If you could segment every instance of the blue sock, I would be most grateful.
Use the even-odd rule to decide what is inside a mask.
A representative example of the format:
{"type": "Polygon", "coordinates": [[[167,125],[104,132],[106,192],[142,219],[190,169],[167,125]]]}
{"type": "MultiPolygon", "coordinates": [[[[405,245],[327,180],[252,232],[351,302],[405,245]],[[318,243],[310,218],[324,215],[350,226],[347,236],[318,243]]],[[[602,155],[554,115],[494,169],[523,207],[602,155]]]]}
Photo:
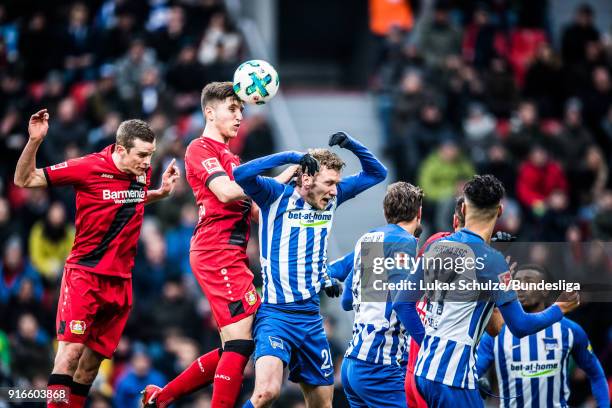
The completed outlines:
{"type": "Polygon", "coordinates": [[[242,408],[254,408],[254,406],[250,400],[250,398],[243,406],[242,408]]]}

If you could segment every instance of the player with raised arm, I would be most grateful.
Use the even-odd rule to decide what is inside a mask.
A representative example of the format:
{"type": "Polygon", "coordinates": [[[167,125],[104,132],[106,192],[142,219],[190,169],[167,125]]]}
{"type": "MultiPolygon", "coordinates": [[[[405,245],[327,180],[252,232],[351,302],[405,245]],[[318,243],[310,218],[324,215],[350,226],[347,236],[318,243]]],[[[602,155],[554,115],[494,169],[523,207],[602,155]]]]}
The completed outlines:
{"type": "MultiPolygon", "coordinates": [[[[493,310],[497,305],[509,330],[519,337],[535,333],[563,318],[563,314],[575,309],[579,305],[578,294],[572,293],[566,301],[561,301],[539,313],[525,313],[513,290],[493,290],[487,291],[447,290],[452,282],[460,288],[460,283],[481,284],[506,283],[510,277],[509,267],[503,255],[489,246],[495,224],[502,211],[501,200],[505,192],[502,185],[493,175],[476,176],[463,187],[465,200],[462,211],[465,216],[465,228],[431,244],[413,277],[416,283],[441,285],[442,289],[433,289],[427,293],[426,320],[425,335],[419,351],[415,372],[417,388],[430,408],[458,406],[482,407],[483,403],[478,391],[475,364],[475,349],[493,310]],[[434,267],[423,267],[433,263],[425,258],[440,259],[450,259],[451,267],[436,267],[440,262],[433,262],[434,267]],[[466,266],[470,258],[472,267],[459,270],[458,265],[466,266]]],[[[404,304],[414,316],[418,316],[415,299],[423,295],[412,293],[410,302],[403,298],[395,300],[404,304]]],[[[406,326],[410,333],[420,333],[422,325],[406,326]]]]}
{"type": "Polygon", "coordinates": [[[308,408],[330,408],[333,394],[333,369],[329,346],[323,327],[318,293],[323,287],[330,296],[339,296],[339,284],[326,273],[327,244],[335,211],[339,205],[385,179],[387,171],[367,148],[344,132],[337,132],[330,137],[329,146],[337,145],[351,151],[359,158],[362,168],[360,173],[340,179],[344,163],[336,154],[324,149],[314,149],[305,154],[297,152],[284,152],[257,159],[242,165],[235,170],[236,181],[260,207],[260,256],[263,279],[263,302],[258,312],[254,326],[256,379],[254,393],[244,407],[268,407],[279,397],[283,377],[283,367],[289,365],[289,379],[300,384],[308,408]],[[295,185],[282,184],[261,175],[264,171],[290,163],[301,163],[295,185]]]}
{"type": "MultiPolygon", "coordinates": [[[[406,406],[406,398],[404,390],[404,382],[408,340],[401,322],[404,317],[399,315],[392,307],[391,297],[386,301],[369,296],[362,288],[362,282],[367,281],[367,277],[362,276],[364,260],[361,256],[367,256],[361,251],[366,251],[368,256],[372,256],[372,252],[382,251],[386,259],[392,259],[400,254],[415,258],[417,254],[417,238],[413,235],[420,227],[422,198],[423,194],[421,189],[405,182],[399,182],[389,185],[383,203],[385,217],[388,224],[374,229],[365,234],[357,241],[354,251],[352,272],[347,280],[347,288],[343,295],[343,308],[346,304],[347,292],[352,298],[351,306],[355,313],[352,339],[346,352],[342,367],[342,382],[345,393],[351,407],[394,407],[401,408],[406,406]],[[368,246],[383,246],[379,248],[368,248],[368,246]]],[[[330,266],[332,276],[343,277],[337,271],[337,267],[347,262],[343,260],[330,266]]]]}
{"type": "MultiPolygon", "coordinates": [[[[541,408],[567,407],[570,395],[569,356],[573,357],[578,366],[585,371],[590,381],[592,393],[599,407],[610,407],[609,391],[606,377],[600,363],[594,354],[585,331],[575,322],[565,317],[534,334],[521,338],[516,337],[504,326],[497,337],[485,333],[478,346],[476,362],[477,374],[482,377],[494,361],[500,392],[501,406],[505,408],[521,407],[525,406],[541,408]]],[[[527,290],[517,290],[519,300],[526,311],[537,314],[546,308],[547,291],[527,290]]],[[[537,283],[547,281],[546,270],[536,265],[520,266],[513,279],[526,283],[537,283]]]]}
{"type": "Polygon", "coordinates": [[[112,357],[124,328],[132,305],[132,283],[131,276],[145,205],[170,195],[179,176],[179,171],[173,160],[163,174],[161,187],[157,190],[149,190],[152,156],[155,150],[155,134],[145,122],[138,120],[129,120],[121,123],[116,133],[116,143],[98,152],[40,169],[35,166],[37,151],[47,133],[49,116],[48,111],[44,109],[31,116],[28,129],[29,139],[17,163],[14,179],[16,186],[29,188],[50,186],[71,185],[76,189],[76,237],[70,254],[65,265],[56,319],[57,338],[59,343],[53,369],[48,382],[48,388],[55,397],[48,400],[47,407],[83,407],[102,360],[112,357]]]}
{"type": "MultiPolygon", "coordinates": [[[[190,266],[209,302],[220,333],[222,348],[215,349],[201,356],[177,377],[163,388],[152,385],[147,386],[143,392],[143,405],[153,407],[165,407],[177,399],[214,382],[212,407],[233,407],[239,394],[243,378],[243,372],[254,347],[251,333],[254,315],[260,303],[260,299],[253,284],[253,275],[248,266],[246,249],[249,238],[251,217],[256,208],[240,186],[234,180],[233,171],[240,163],[239,157],[229,150],[229,142],[237,136],[242,119],[243,104],[234,92],[231,82],[211,82],[202,89],[201,105],[206,124],[202,136],[192,141],[186,150],[185,161],[187,180],[193,190],[199,210],[199,219],[192,237],[190,251],[190,266]]],[[[289,180],[297,168],[291,167],[277,177],[280,182],[289,180]]]]}

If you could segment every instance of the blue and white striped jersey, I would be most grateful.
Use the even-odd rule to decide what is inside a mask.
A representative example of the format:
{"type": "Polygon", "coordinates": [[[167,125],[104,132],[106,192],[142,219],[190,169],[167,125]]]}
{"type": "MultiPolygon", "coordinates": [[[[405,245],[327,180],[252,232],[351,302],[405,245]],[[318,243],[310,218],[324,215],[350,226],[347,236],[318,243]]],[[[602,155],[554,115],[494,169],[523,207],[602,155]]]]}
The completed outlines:
{"type": "Polygon", "coordinates": [[[500,392],[500,406],[505,408],[518,407],[548,408],[567,407],[570,395],[568,365],[570,354],[574,357],[578,365],[585,370],[591,381],[592,388],[600,406],[609,406],[608,392],[604,372],[593,352],[584,330],[577,324],[566,317],[545,329],[520,339],[515,337],[505,325],[498,336],[494,338],[487,334],[483,336],[477,351],[477,371],[479,376],[483,375],[494,361],[500,392]]]}
{"type": "MultiPolygon", "coordinates": [[[[318,295],[322,281],[327,278],[327,245],[335,211],[340,204],[383,180],[386,176],[386,169],[366,148],[354,139],[350,139],[349,149],[359,158],[363,169],[360,173],[343,178],[337,186],[337,196],[331,199],[323,210],[316,210],[302,198],[294,185],[279,183],[271,178],[260,176],[262,172],[281,165],[299,162],[304,154],[297,152],[284,152],[257,159],[237,167],[234,172],[235,180],[260,207],[259,232],[260,257],[263,279],[263,304],[285,304],[298,303],[297,307],[312,298],[318,308],[318,295]]],[[[307,305],[308,310],[312,309],[312,305],[307,305]]]]}
{"type": "Polygon", "coordinates": [[[387,302],[377,301],[367,301],[362,298],[362,244],[369,243],[398,243],[400,246],[384,246],[384,257],[389,258],[394,258],[394,248],[399,248],[410,257],[416,258],[417,241],[415,237],[396,224],[389,224],[373,230],[365,234],[357,241],[354,252],[354,263],[351,275],[347,282],[352,281],[351,287],[353,308],[355,315],[352,339],[346,352],[345,356],[376,364],[393,365],[400,365],[406,361],[408,341],[408,335],[400,322],[396,313],[392,308],[392,302],[390,298],[387,302]]]}
{"type": "MultiPolygon", "coordinates": [[[[419,353],[415,369],[415,375],[450,386],[462,388],[476,389],[475,353],[477,344],[487,325],[495,304],[499,305],[516,300],[516,292],[495,290],[490,293],[490,298],[483,301],[461,301],[456,299],[449,301],[437,301],[431,297],[427,300],[425,334],[419,353]]],[[[508,266],[502,254],[487,245],[480,236],[464,228],[442,239],[433,242],[424,253],[426,259],[430,250],[439,254],[447,252],[456,253],[459,244],[468,254],[463,256],[483,260],[483,267],[472,269],[473,278],[481,282],[498,282],[507,274],[508,266]]],[[[421,263],[416,275],[416,279],[423,279],[423,264],[421,263]]],[[[467,274],[457,274],[453,282],[457,281],[467,274]]]]}

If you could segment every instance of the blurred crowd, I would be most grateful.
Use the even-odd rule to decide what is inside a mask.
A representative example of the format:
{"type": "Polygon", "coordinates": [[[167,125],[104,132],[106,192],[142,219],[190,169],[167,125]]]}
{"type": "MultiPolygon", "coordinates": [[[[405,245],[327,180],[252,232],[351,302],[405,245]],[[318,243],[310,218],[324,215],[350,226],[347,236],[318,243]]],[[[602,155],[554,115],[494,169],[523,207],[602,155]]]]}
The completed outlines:
{"type": "MultiPolygon", "coordinates": [[[[55,353],[55,313],[63,265],[74,241],[74,193],[71,188],[17,189],[12,182],[16,161],[27,140],[28,117],[43,107],[50,111],[50,128],[37,157],[39,168],[99,150],[114,142],[116,129],[124,119],[139,118],[149,121],[157,136],[153,183],[157,187],[161,172],[174,157],[182,167],[186,144],[200,135],[203,124],[199,92],[208,81],[228,81],[245,53],[243,39],[229,18],[221,0],[100,0],[70,2],[58,1],[37,2],[0,2],[0,207],[0,386],[45,387],[55,353]]],[[[172,199],[147,207],[134,273],[134,307],[124,336],[113,360],[105,362],[93,388],[91,407],[136,407],[143,387],[149,383],[164,385],[203,353],[218,345],[218,333],[207,302],[190,273],[188,256],[189,242],[198,217],[192,192],[183,177],[172,199]]],[[[273,152],[274,140],[265,118],[253,114],[242,121],[241,132],[231,148],[245,160],[273,152]]],[[[185,403],[205,407],[210,394],[203,392],[185,403]]],[[[245,396],[253,387],[246,386],[245,396]]]]}
{"type": "MultiPolygon", "coordinates": [[[[511,1],[468,2],[437,0],[429,11],[421,8],[422,18],[415,24],[411,18],[398,18],[399,25],[388,25],[386,31],[372,29],[377,46],[373,65],[377,68],[370,87],[375,91],[386,140],[386,154],[393,164],[397,178],[416,182],[425,192],[424,215],[426,232],[450,230],[455,201],[465,181],[475,173],[492,173],[505,184],[507,195],[498,228],[511,233],[523,241],[567,242],[574,243],[596,240],[608,241],[612,235],[612,182],[609,172],[612,154],[612,26],[602,33],[595,25],[595,9],[585,3],[568,12],[559,36],[553,37],[547,2],[511,1]]],[[[612,377],[612,309],[609,304],[587,304],[573,316],[585,327],[611,381],[612,377]]],[[[608,281],[612,278],[612,266],[608,259],[600,265],[608,281]]],[[[583,398],[580,391],[574,394],[575,404],[583,398]]],[[[409,11],[417,2],[404,2],[409,11]]],[[[585,376],[575,371],[577,381],[585,376]]]]}

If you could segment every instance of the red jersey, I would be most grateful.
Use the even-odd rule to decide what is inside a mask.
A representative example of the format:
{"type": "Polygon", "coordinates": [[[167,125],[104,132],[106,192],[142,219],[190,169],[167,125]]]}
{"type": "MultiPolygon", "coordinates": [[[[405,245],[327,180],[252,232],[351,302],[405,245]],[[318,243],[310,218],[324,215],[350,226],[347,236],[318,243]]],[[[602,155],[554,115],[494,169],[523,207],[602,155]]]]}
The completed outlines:
{"type": "Polygon", "coordinates": [[[147,171],[146,175],[136,176],[121,172],[112,161],[113,144],[99,152],[47,167],[43,169],[47,181],[50,186],[72,185],[76,192],[76,235],[72,250],[66,262],[67,266],[99,274],[130,278],[144,213],[144,205],[150,180],[151,169],[147,171]]]}
{"type": "Polygon", "coordinates": [[[199,219],[191,241],[191,250],[215,250],[239,247],[246,248],[250,233],[250,219],[251,203],[250,199],[238,200],[223,204],[208,187],[209,183],[215,178],[221,176],[227,176],[234,181],[233,171],[240,163],[238,156],[232,153],[225,144],[203,136],[192,141],[187,148],[185,158],[186,177],[188,182],[193,190],[199,210],[199,219]]]}

